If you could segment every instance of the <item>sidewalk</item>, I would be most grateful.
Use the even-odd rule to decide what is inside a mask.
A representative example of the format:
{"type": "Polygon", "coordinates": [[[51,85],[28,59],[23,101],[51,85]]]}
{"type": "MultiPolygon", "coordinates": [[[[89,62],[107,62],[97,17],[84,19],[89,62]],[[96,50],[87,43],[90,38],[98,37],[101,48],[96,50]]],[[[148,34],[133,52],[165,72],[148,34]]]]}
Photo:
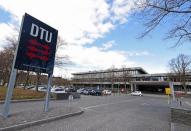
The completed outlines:
{"type": "Polygon", "coordinates": [[[185,129],[183,130],[187,131],[187,129],[191,129],[191,122],[190,124],[191,118],[191,98],[187,97],[177,97],[176,96],[175,101],[172,101],[171,106],[171,122],[174,123],[173,126],[176,127],[175,130],[178,126],[180,129],[180,130],[185,129]]]}
{"type": "MultiPolygon", "coordinates": [[[[78,115],[83,113],[83,111],[81,108],[67,105],[63,106],[54,106],[50,107],[48,112],[43,112],[43,110],[42,108],[34,107],[33,109],[31,104],[30,106],[30,102],[25,103],[28,108],[27,108],[15,111],[7,118],[6,119],[2,116],[0,116],[0,131],[17,130],[31,126],[38,124],[40,124],[51,121],[63,118],[72,117],[70,116],[78,115]]],[[[37,105],[38,107],[38,102],[37,105]]]]}
{"type": "Polygon", "coordinates": [[[151,94],[143,93],[143,96],[151,97],[164,98],[168,99],[168,96],[167,95],[159,94],[151,94]]]}
{"type": "Polygon", "coordinates": [[[176,105],[174,105],[178,108],[187,109],[187,110],[191,110],[191,98],[179,97],[181,98],[176,98],[176,105]]]}

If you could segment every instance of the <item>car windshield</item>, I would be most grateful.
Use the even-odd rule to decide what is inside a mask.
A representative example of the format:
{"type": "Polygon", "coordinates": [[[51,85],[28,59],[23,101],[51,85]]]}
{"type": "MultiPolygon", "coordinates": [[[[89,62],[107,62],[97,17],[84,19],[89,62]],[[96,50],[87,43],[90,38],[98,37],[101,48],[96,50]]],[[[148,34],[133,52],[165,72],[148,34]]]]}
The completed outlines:
{"type": "Polygon", "coordinates": [[[55,89],[55,91],[64,91],[64,89],[55,89]]]}

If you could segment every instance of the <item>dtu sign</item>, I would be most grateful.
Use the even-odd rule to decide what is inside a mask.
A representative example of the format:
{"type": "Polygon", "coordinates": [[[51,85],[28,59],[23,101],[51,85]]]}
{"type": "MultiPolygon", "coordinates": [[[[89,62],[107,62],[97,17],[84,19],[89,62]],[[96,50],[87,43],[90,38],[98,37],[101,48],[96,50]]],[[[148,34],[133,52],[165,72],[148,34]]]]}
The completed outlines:
{"type": "Polygon", "coordinates": [[[27,14],[25,14],[21,33],[19,46],[18,49],[18,53],[16,59],[15,67],[16,69],[32,71],[36,72],[47,73],[49,74],[53,72],[54,63],[57,38],[58,31],[44,23],[31,16],[27,14]]]}
{"type": "Polygon", "coordinates": [[[6,119],[9,116],[10,104],[15,83],[16,78],[17,70],[23,70],[36,72],[43,73],[47,73],[48,75],[47,92],[44,107],[44,112],[48,111],[51,85],[51,81],[54,67],[55,55],[57,40],[58,31],[55,29],[44,23],[33,17],[28,14],[25,14],[23,18],[22,24],[19,37],[19,44],[17,47],[13,62],[12,69],[9,81],[8,88],[4,105],[3,114],[3,115],[6,119]]]}

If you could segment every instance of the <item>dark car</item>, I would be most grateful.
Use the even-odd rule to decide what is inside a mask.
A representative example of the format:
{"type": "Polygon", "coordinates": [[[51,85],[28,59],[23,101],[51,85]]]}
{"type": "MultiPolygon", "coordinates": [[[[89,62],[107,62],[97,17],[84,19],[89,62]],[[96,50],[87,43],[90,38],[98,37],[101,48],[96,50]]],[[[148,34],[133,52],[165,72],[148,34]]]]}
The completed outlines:
{"type": "Polygon", "coordinates": [[[84,95],[90,95],[92,91],[91,89],[84,89],[83,92],[84,95]]]}
{"type": "Polygon", "coordinates": [[[89,93],[91,95],[95,95],[96,93],[96,91],[94,90],[90,90],[89,93]]]}
{"type": "Polygon", "coordinates": [[[75,92],[77,91],[73,88],[66,88],[66,92],[75,92]]]}
{"type": "Polygon", "coordinates": [[[98,90],[96,89],[91,91],[91,95],[97,96],[101,96],[102,94],[102,90],[98,90]]]}

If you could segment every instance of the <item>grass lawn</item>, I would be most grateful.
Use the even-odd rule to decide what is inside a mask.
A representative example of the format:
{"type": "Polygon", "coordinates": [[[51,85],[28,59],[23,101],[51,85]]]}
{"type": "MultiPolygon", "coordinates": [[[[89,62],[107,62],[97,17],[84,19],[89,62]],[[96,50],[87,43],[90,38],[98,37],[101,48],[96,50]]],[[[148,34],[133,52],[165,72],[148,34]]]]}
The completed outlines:
{"type": "MultiPolygon", "coordinates": [[[[27,90],[26,88],[26,90],[19,88],[14,88],[13,95],[12,99],[14,100],[27,99],[34,99],[43,98],[45,97],[45,93],[43,92],[38,92],[31,90],[27,90]]],[[[4,100],[6,95],[6,90],[8,89],[4,87],[0,87],[0,100],[4,100]]]]}

